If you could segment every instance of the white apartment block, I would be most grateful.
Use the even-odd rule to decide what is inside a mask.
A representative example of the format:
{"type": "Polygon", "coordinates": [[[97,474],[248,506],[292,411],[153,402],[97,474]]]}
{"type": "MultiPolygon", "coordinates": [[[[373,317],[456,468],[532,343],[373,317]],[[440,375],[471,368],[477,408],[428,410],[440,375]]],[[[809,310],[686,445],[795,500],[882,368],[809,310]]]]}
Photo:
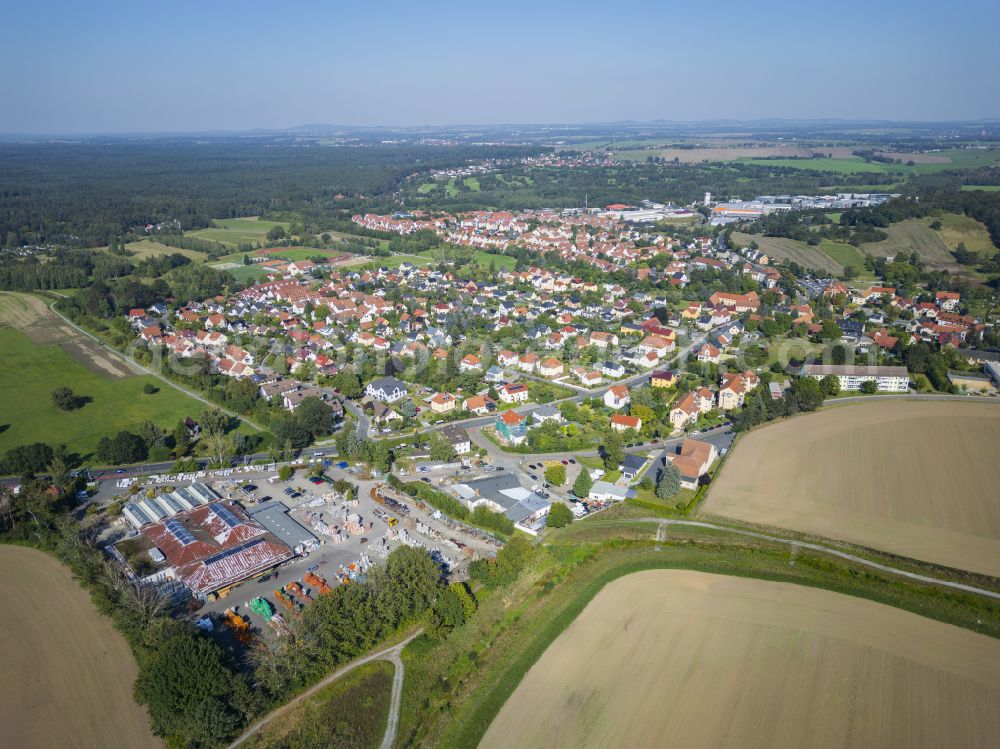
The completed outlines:
{"type": "Polygon", "coordinates": [[[866,366],[844,365],[808,364],[803,366],[800,374],[820,380],[829,375],[834,375],[838,377],[841,391],[860,391],[862,384],[867,381],[875,381],[880,392],[907,392],[909,384],[908,372],[904,366],[866,366]]]}

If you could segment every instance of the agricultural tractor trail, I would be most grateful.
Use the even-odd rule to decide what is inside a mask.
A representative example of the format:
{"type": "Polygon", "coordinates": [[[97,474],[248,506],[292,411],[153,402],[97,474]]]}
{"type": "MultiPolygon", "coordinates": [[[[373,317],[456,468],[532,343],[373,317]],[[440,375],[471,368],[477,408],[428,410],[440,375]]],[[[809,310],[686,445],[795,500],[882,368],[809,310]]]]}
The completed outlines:
{"type": "Polygon", "coordinates": [[[412,637],[405,642],[389,651],[387,659],[394,665],[394,671],[389,713],[384,736],[380,745],[381,749],[391,749],[394,745],[399,723],[399,716],[405,671],[404,665],[400,656],[402,649],[412,637]]]}
{"type": "MultiPolygon", "coordinates": [[[[207,399],[199,394],[172,381],[156,371],[148,368],[141,364],[129,355],[118,351],[76,324],[62,314],[55,306],[55,300],[49,306],[53,313],[80,334],[93,341],[96,345],[116,358],[123,361],[128,365],[156,378],[165,384],[199,401],[212,408],[220,410],[229,415],[238,419],[260,431],[267,431],[266,429],[248,418],[221,406],[207,399]]],[[[68,298],[63,294],[52,292],[63,298],[68,298]]]]}
{"type": "Polygon", "coordinates": [[[400,656],[403,648],[423,632],[422,626],[402,641],[393,646],[357,659],[330,674],[301,694],[292,699],[249,727],[242,735],[229,745],[228,749],[234,749],[244,743],[272,721],[283,715],[327,686],[355,669],[367,663],[380,660],[387,660],[393,664],[394,670],[390,709],[385,732],[381,745],[382,749],[387,749],[394,744],[399,721],[402,688],[405,674],[404,665],[400,656]]]}
{"type": "Polygon", "coordinates": [[[920,582],[941,586],[1000,600],[1000,593],[974,586],[924,575],[877,562],[833,548],[819,544],[784,538],[767,534],[701,521],[647,517],[602,521],[610,524],[629,523],[658,523],[656,541],[665,540],[667,531],[666,527],[671,525],[696,527],[725,532],[783,544],[790,546],[794,555],[798,550],[806,549],[833,556],[881,571],[900,576],[920,582]]]}

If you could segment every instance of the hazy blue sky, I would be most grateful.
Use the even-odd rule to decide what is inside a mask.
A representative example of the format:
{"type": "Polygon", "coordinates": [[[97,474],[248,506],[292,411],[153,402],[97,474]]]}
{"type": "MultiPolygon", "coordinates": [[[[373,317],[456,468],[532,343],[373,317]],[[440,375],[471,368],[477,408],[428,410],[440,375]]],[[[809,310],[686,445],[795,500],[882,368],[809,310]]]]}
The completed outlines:
{"type": "Polygon", "coordinates": [[[390,124],[593,122],[626,119],[878,118],[935,120],[1000,116],[1000,79],[996,35],[1000,27],[1000,2],[899,0],[763,2],[588,2],[396,2],[172,0],[165,2],[65,2],[0,0],[0,132],[91,132],[277,128],[307,123],[390,124]]]}

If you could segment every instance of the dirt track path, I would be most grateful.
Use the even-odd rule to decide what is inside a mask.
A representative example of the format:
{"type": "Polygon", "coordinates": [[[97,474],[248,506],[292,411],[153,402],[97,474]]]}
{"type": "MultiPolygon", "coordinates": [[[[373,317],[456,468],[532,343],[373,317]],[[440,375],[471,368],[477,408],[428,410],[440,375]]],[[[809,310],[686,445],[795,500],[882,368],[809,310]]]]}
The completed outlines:
{"type": "Polygon", "coordinates": [[[307,690],[253,724],[239,737],[229,745],[228,749],[234,749],[241,745],[274,719],[284,714],[325,687],[361,665],[378,660],[389,660],[394,666],[394,673],[389,715],[385,734],[381,745],[384,749],[394,744],[399,720],[399,713],[404,675],[404,667],[400,655],[404,647],[423,632],[422,627],[394,646],[357,659],[335,671],[307,690]]]}
{"type": "MultiPolygon", "coordinates": [[[[246,417],[227,409],[180,385],[141,364],[132,357],[116,350],[70,320],[55,308],[55,301],[48,306],[57,316],[77,332],[91,340],[99,347],[118,359],[148,375],[155,377],[165,384],[206,405],[232,416],[262,432],[267,432],[265,428],[246,417]]],[[[68,298],[57,292],[52,292],[64,298],[68,298]]]]}
{"type": "Polygon", "coordinates": [[[662,526],[674,525],[699,527],[741,535],[783,544],[796,548],[807,549],[834,556],[884,572],[925,583],[946,587],[1000,600],[1000,593],[994,591],[965,584],[924,575],[877,562],[824,545],[779,537],[757,532],[700,521],[652,517],[602,521],[598,522],[615,523],[658,523],[657,540],[661,537],[662,526]]]}
{"type": "Polygon", "coordinates": [[[400,656],[402,645],[390,651],[388,659],[394,664],[394,672],[390,704],[390,709],[387,721],[386,730],[381,745],[381,749],[391,749],[394,745],[399,722],[399,715],[405,671],[404,665],[400,656]]]}

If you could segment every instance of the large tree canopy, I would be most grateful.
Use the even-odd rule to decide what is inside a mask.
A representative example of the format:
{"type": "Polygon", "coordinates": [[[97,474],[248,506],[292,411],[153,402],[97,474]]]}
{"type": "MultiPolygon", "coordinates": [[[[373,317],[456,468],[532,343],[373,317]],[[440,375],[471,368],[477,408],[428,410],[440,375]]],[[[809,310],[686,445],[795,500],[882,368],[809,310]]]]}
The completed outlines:
{"type": "Polygon", "coordinates": [[[230,735],[239,721],[231,703],[234,691],[233,674],[225,665],[222,652],[216,644],[204,637],[188,630],[171,637],[151,655],[148,663],[144,665],[135,684],[135,693],[138,703],[147,705],[155,734],[166,736],[176,736],[196,745],[213,745],[230,735]]]}

